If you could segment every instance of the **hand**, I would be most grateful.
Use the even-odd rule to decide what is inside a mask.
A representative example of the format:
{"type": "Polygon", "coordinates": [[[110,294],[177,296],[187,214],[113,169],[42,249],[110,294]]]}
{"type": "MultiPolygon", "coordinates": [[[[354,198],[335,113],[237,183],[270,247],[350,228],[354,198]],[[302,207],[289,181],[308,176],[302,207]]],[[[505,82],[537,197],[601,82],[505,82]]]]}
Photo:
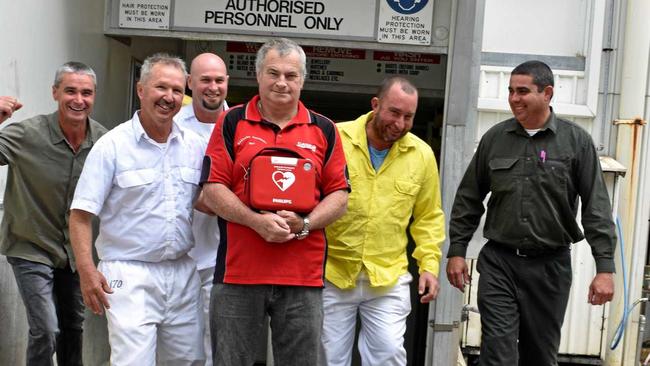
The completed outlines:
{"type": "Polygon", "coordinates": [[[294,238],[295,234],[291,233],[291,230],[285,219],[274,213],[263,211],[259,216],[259,222],[251,227],[266,241],[274,243],[282,243],[290,240],[294,238]]]}
{"type": "Polygon", "coordinates": [[[16,99],[12,97],[6,96],[0,96],[0,123],[4,122],[7,119],[11,117],[14,112],[20,109],[23,105],[16,99]]]}
{"type": "Polygon", "coordinates": [[[471,280],[471,277],[468,270],[467,264],[464,257],[459,256],[449,257],[446,270],[448,279],[451,285],[457,288],[462,292],[464,292],[465,285],[469,284],[471,280]]]}
{"type": "Polygon", "coordinates": [[[284,218],[289,226],[292,233],[298,233],[302,231],[304,224],[303,218],[294,212],[290,211],[282,210],[277,212],[280,217],[284,218]]]}
{"type": "Polygon", "coordinates": [[[601,305],[607,302],[612,300],[614,292],[614,282],[612,273],[597,273],[592,282],[589,288],[588,303],[595,305],[601,305]]]}
{"type": "Polygon", "coordinates": [[[85,270],[79,269],[80,284],[83,300],[87,307],[95,314],[99,315],[103,314],[103,309],[106,308],[106,309],[110,308],[106,294],[110,294],[114,292],[109,286],[104,276],[93,266],[85,270]]]}
{"type": "Polygon", "coordinates": [[[439,282],[436,276],[435,276],[429,272],[424,271],[420,274],[419,278],[418,289],[418,294],[421,295],[420,302],[424,304],[428,303],[435,299],[439,291],[439,282]]]}

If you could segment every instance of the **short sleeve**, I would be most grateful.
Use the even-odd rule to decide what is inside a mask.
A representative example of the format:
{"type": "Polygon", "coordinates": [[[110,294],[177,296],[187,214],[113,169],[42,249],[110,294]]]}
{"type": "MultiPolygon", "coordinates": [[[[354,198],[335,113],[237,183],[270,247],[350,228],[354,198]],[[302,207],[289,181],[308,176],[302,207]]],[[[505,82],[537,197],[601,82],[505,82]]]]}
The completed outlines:
{"type": "Polygon", "coordinates": [[[85,161],[83,169],[77,184],[73,200],[71,205],[71,209],[77,209],[89,212],[95,215],[99,214],[110,192],[115,172],[115,162],[116,156],[114,146],[110,140],[110,133],[99,139],[89,153],[85,161]]]}
{"type": "Polygon", "coordinates": [[[332,121],[332,130],[331,128],[332,137],[327,136],[328,143],[333,144],[330,156],[324,161],[321,190],[324,196],[338,190],[350,190],[350,187],[348,178],[347,165],[341,140],[338,130],[334,125],[332,121]]]}
{"type": "Polygon", "coordinates": [[[216,124],[207,147],[203,161],[201,179],[200,183],[219,183],[223,184],[229,188],[231,188],[233,160],[234,160],[232,149],[234,136],[234,130],[236,126],[236,121],[232,121],[232,117],[228,118],[231,113],[222,113],[216,124]]]}

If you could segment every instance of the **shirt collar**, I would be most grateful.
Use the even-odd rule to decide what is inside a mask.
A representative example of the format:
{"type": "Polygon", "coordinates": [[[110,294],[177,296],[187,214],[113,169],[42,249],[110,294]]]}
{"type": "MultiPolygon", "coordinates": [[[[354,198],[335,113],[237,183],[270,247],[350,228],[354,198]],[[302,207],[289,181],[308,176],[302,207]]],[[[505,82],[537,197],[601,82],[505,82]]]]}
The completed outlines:
{"type": "MultiPolygon", "coordinates": [[[[66,139],[61,128],[59,124],[59,115],[58,110],[53,113],[46,116],[48,126],[50,134],[50,140],[52,144],[57,144],[61,143],[66,142],[66,139]]],[[[86,135],[80,147],[80,149],[93,145],[95,141],[94,135],[94,131],[92,127],[90,122],[90,118],[87,118],[87,126],[86,135]]]]}
{"type": "Polygon", "coordinates": [[[174,120],[182,121],[196,119],[192,104],[191,103],[182,107],[175,117],[174,116],[174,120]]]}
{"type": "Polygon", "coordinates": [[[57,110],[55,112],[47,116],[48,124],[50,132],[50,139],[53,144],[57,144],[66,140],[62,132],[61,128],[59,124],[59,114],[57,110]]]}
{"type": "MultiPolygon", "coordinates": [[[[261,123],[263,119],[260,112],[258,108],[258,103],[260,99],[259,95],[256,95],[253,99],[246,104],[245,115],[245,119],[252,122],[256,122],[261,123]]],[[[296,114],[289,122],[287,126],[295,124],[304,124],[311,123],[310,111],[304,106],[302,102],[298,101],[298,109],[296,114]]]]}
{"type": "MultiPolygon", "coordinates": [[[[139,119],[139,115],[140,109],[134,113],[132,120],[132,127],[136,143],[142,140],[152,140],[146,133],[139,119]]],[[[179,128],[175,120],[172,120],[172,129],[167,141],[169,142],[178,137],[183,137],[184,131],[179,128]]]]}
{"type": "MultiPolygon", "coordinates": [[[[181,108],[180,110],[174,118],[174,120],[180,121],[184,121],[191,120],[198,121],[198,119],[196,118],[192,103],[189,103],[181,108]]],[[[223,106],[223,112],[227,111],[229,107],[226,101],[224,99],[223,106]]]]}
{"type": "MultiPolygon", "coordinates": [[[[540,132],[547,130],[549,130],[554,133],[557,133],[558,124],[557,122],[557,118],[554,112],[552,107],[548,107],[550,108],[550,114],[544,125],[540,128],[540,132]]],[[[518,122],[516,118],[512,118],[506,122],[505,132],[517,132],[528,135],[522,125],[518,122]]]]}

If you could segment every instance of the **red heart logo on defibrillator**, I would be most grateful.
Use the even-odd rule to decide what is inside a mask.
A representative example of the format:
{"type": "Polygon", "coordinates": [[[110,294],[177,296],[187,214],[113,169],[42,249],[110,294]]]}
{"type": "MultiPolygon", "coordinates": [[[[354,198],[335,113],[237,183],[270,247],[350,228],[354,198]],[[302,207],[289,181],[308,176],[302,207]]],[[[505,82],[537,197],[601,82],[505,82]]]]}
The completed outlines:
{"type": "Polygon", "coordinates": [[[276,186],[282,191],[286,191],[295,181],[295,175],[291,172],[275,171],[272,175],[272,179],[276,186]]]}

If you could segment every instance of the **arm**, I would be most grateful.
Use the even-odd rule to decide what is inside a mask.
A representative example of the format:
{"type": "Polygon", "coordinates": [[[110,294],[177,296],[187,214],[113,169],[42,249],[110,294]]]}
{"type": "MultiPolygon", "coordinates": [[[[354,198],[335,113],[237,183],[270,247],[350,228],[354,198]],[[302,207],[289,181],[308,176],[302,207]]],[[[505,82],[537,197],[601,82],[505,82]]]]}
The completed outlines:
{"type": "Polygon", "coordinates": [[[115,171],[115,160],[114,150],[110,141],[102,138],[92,147],[85,160],[83,169],[76,186],[73,200],[71,204],[69,224],[70,239],[76,262],[80,280],[80,286],[84,302],[94,314],[103,314],[103,308],[110,308],[106,294],[113,292],[102,274],[96,269],[92,256],[92,217],[99,214],[110,191],[115,171]]]}
{"type": "MultiPolygon", "coordinates": [[[[348,192],[345,190],[337,190],[326,196],[307,216],[310,221],[311,230],[321,229],[332,223],[345,214],[347,208],[348,192]]],[[[299,215],[291,211],[283,211],[276,212],[280,217],[284,218],[290,227],[292,233],[299,233],[303,228],[303,218],[299,215]]]]}
{"type": "Polygon", "coordinates": [[[199,193],[199,196],[194,205],[194,209],[208,215],[214,216],[216,215],[210,208],[206,201],[204,193],[202,189],[201,189],[199,193]]]}
{"type": "Polygon", "coordinates": [[[235,152],[232,148],[236,125],[229,117],[230,113],[222,113],[217,122],[206,151],[201,181],[204,182],[202,193],[201,206],[207,206],[208,210],[213,212],[227,221],[246,226],[254,230],[267,242],[285,242],[294,238],[285,220],[276,214],[272,213],[257,213],[245,205],[230,189],[231,184],[235,152]]]}
{"type": "Polygon", "coordinates": [[[0,124],[6,120],[11,117],[14,112],[20,109],[23,105],[15,98],[7,96],[0,96],[0,124]]]}
{"type": "Polygon", "coordinates": [[[607,191],[598,157],[590,137],[588,141],[576,158],[577,170],[575,174],[578,180],[576,186],[581,199],[582,207],[581,215],[585,236],[591,247],[593,256],[596,262],[596,269],[598,273],[611,273],[615,271],[614,262],[614,251],[616,243],[615,225],[612,219],[612,212],[610,200],[607,191]]]}
{"type": "Polygon", "coordinates": [[[328,195],[316,206],[312,212],[308,215],[311,223],[311,228],[316,229],[322,229],[345,214],[347,207],[348,194],[347,190],[339,190],[333,192],[328,195]]]}
{"type": "Polygon", "coordinates": [[[471,279],[465,258],[468,243],[479,224],[480,219],[484,212],[483,200],[489,191],[489,176],[486,169],[485,154],[484,150],[486,142],[482,139],[472,159],[469,164],[457,190],[450,217],[449,227],[450,247],[447,255],[448,259],[446,271],[450,284],[462,291],[471,279]]]}
{"type": "MultiPolygon", "coordinates": [[[[329,129],[325,129],[326,138],[331,149],[330,154],[325,160],[322,172],[322,176],[320,184],[320,191],[324,193],[324,197],[308,216],[311,230],[322,229],[339,218],[344,215],[347,209],[347,202],[349,194],[349,184],[347,178],[347,167],[341,139],[338,131],[333,122],[329,121],[329,129]]],[[[279,211],[278,214],[285,218],[290,226],[292,232],[297,233],[303,229],[303,218],[291,211],[279,211]]]]}
{"type": "Polygon", "coordinates": [[[283,218],[276,214],[268,212],[258,213],[252,210],[247,206],[228,188],[224,185],[219,183],[205,183],[203,189],[204,201],[208,208],[219,216],[228,221],[249,227],[257,232],[265,241],[281,243],[293,239],[295,235],[291,233],[289,226],[283,218]]]}
{"type": "Polygon", "coordinates": [[[22,149],[26,149],[29,151],[33,151],[39,147],[34,146],[35,140],[28,135],[26,135],[25,128],[26,125],[31,125],[27,120],[20,123],[13,123],[5,125],[0,131],[0,165],[13,165],[20,158],[22,149]]]}
{"type": "Polygon", "coordinates": [[[480,157],[481,148],[480,144],[478,149],[470,162],[458,187],[456,193],[450,216],[449,229],[450,248],[447,257],[452,257],[456,256],[465,257],[467,246],[478,226],[482,215],[485,211],[483,201],[489,189],[489,178],[486,169],[481,167],[483,158],[480,157]]]}
{"type": "Polygon", "coordinates": [[[439,290],[438,277],[441,254],[441,246],[445,239],[445,218],[442,209],[437,165],[432,151],[429,149],[424,152],[424,165],[423,169],[426,174],[415,200],[415,204],[413,208],[413,220],[410,226],[410,233],[416,245],[412,255],[417,261],[419,269],[418,291],[421,303],[427,303],[435,299],[439,290]]]}
{"type": "Polygon", "coordinates": [[[604,181],[599,160],[590,137],[585,144],[577,160],[579,165],[577,174],[579,180],[577,186],[582,202],[582,223],[587,240],[592,249],[592,254],[595,260],[597,273],[589,286],[588,302],[594,305],[600,305],[612,300],[614,292],[614,286],[613,273],[615,269],[613,256],[616,243],[615,227],[611,215],[611,204],[604,181]]]}
{"type": "Polygon", "coordinates": [[[105,278],[96,268],[92,258],[92,214],[83,210],[73,209],[70,214],[69,227],[71,242],[77,265],[80,281],[80,286],[84,302],[90,309],[94,313],[99,315],[103,313],[103,308],[110,308],[106,295],[113,292],[110,288],[105,278]]]}

